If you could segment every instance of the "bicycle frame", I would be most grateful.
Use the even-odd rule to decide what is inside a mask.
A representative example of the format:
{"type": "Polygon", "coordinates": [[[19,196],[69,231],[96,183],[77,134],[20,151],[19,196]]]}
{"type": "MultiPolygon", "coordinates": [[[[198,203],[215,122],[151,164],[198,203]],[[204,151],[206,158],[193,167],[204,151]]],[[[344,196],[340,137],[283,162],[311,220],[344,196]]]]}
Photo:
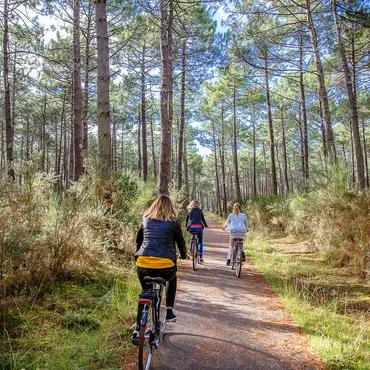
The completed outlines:
{"type": "Polygon", "coordinates": [[[142,306],[140,320],[140,331],[139,352],[139,356],[138,360],[139,364],[139,370],[149,370],[154,350],[154,349],[158,348],[159,343],[163,338],[164,331],[166,326],[165,313],[166,315],[165,305],[161,305],[162,301],[162,296],[165,286],[165,282],[163,278],[154,278],[146,277],[143,279],[154,285],[153,288],[144,290],[140,295],[140,299],[139,302],[142,306]],[[162,315],[161,314],[161,308],[163,308],[162,315]]]}
{"type": "Polygon", "coordinates": [[[240,278],[243,255],[243,240],[240,238],[235,238],[234,241],[235,241],[233,253],[233,260],[231,265],[233,270],[235,266],[235,272],[237,277],[240,278]]]}

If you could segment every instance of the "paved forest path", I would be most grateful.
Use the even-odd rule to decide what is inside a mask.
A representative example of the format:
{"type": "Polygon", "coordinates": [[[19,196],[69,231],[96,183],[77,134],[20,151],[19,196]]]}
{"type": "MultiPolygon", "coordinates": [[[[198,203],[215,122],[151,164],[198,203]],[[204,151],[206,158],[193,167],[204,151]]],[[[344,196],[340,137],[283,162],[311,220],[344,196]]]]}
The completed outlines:
{"type": "Polygon", "coordinates": [[[222,231],[222,226],[207,218],[208,226],[204,233],[204,255],[205,263],[194,272],[190,261],[182,261],[178,274],[178,289],[175,306],[177,317],[177,323],[168,323],[164,338],[154,356],[151,369],[162,370],[189,370],[218,369],[227,370],[248,369],[252,370],[283,369],[325,369],[324,365],[316,355],[309,350],[309,343],[300,332],[299,328],[285,310],[281,302],[248,258],[243,266],[241,278],[237,278],[229,266],[225,266],[229,236],[222,231]]]}

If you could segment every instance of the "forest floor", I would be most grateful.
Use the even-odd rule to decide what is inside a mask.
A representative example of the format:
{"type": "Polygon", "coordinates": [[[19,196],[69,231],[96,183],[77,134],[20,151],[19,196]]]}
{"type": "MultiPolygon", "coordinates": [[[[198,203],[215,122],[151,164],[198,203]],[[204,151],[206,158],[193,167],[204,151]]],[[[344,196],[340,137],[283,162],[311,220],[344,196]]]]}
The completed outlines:
{"type": "Polygon", "coordinates": [[[225,265],[227,255],[229,235],[222,231],[222,226],[211,220],[207,220],[209,226],[204,233],[204,263],[194,272],[189,261],[183,261],[178,274],[178,291],[176,301],[177,323],[168,323],[164,339],[154,356],[152,368],[164,370],[179,369],[177,370],[222,369],[264,370],[271,369],[325,369],[325,363],[311,350],[309,341],[302,335],[301,330],[285,309],[281,301],[264,279],[261,273],[253,266],[249,256],[243,266],[239,280],[230,266],[225,265]]]}

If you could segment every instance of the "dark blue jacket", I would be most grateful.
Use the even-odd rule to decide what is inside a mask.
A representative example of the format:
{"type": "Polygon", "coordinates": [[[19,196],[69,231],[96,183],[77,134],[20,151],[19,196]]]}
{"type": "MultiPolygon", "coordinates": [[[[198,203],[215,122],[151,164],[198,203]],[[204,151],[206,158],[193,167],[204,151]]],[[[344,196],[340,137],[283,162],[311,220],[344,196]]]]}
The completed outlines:
{"type": "Polygon", "coordinates": [[[137,233],[136,242],[136,252],[135,256],[148,256],[164,258],[168,258],[176,262],[176,248],[175,243],[176,243],[182,259],[186,259],[186,250],[185,243],[180,224],[178,221],[159,221],[144,217],[142,223],[137,233]]]}
{"type": "Polygon", "coordinates": [[[186,228],[188,229],[191,224],[200,224],[204,227],[208,227],[208,226],[205,220],[202,210],[198,208],[191,208],[188,212],[186,218],[186,228]]]}

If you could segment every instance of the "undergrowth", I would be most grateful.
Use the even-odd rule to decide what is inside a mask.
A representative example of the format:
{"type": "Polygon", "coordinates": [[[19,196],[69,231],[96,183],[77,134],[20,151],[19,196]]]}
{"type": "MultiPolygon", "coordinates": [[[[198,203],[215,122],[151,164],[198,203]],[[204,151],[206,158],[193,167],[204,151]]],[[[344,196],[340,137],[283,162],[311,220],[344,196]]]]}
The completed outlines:
{"type": "Polygon", "coordinates": [[[246,244],[253,261],[269,283],[281,297],[285,306],[303,330],[310,338],[313,348],[320,354],[327,364],[328,369],[366,370],[370,368],[370,288],[365,284],[359,282],[357,277],[350,277],[343,268],[329,267],[320,254],[311,249],[308,244],[296,244],[291,241],[285,244],[284,239],[268,242],[249,236],[246,244]]]}
{"type": "Polygon", "coordinates": [[[1,310],[0,369],[7,369],[83,369],[121,368],[128,361],[127,357],[131,350],[130,335],[136,312],[139,286],[133,267],[133,256],[135,252],[135,236],[143,211],[157,196],[157,189],[154,183],[145,183],[132,173],[115,174],[108,178],[100,178],[92,169],[77,182],[60,194],[55,193],[55,180],[53,176],[37,172],[37,164],[31,160],[25,163],[22,174],[23,181],[21,185],[0,181],[0,256],[1,310]]]}
{"type": "MultiPolygon", "coordinates": [[[[61,193],[56,193],[56,180],[53,176],[37,172],[37,163],[31,160],[25,163],[22,173],[22,185],[0,181],[0,251],[1,315],[0,368],[5,370],[36,369],[121,369],[129,366],[135,350],[130,341],[137,308],[138,295],[140,290],[134,267],[135,237],[143,213],[157,196],[157,185],[150,181],[144,182],[132,173],[118,173],[106,178],[99,177],[92,168],[77,182],[61,193]]],[[[171,197],[180,214],[180,219],[184,219],[184,193],[172,187],[171,197]]]]}
{"type": "Polygon", "coordinates": [[[137,299],[139,291],[139,284],[134,275],[133,269],[122,269],[115,272],[109,271],[102,271],[93,278],[76,278],[70,281],[59,282],[40,288],[34,296],[22,294],[6,298],[5,336],[1,340],[0,368],[5,370],[30,369],[121,369],[131,360],[130,355],[133,349],[130,343],[130,338],[137,307],[137,299]]]}
{"type": "Polygon", "coordinates": [[[366,190],[361,191],[340,185],[334,180],[323,186],[311,188],[305,194],[293,194],[287,198],[277,196],[257,197],[246,203],[247,215],[251,230],[258,231],[261,235],[270,236],[279,236],[293,235],[298,238],[310,242],[313,247],[322,253],[323,258],[333,266],[347,268],[349,273],[357,276],[365,281],[370,281],[370,193],[366,190]]]}

